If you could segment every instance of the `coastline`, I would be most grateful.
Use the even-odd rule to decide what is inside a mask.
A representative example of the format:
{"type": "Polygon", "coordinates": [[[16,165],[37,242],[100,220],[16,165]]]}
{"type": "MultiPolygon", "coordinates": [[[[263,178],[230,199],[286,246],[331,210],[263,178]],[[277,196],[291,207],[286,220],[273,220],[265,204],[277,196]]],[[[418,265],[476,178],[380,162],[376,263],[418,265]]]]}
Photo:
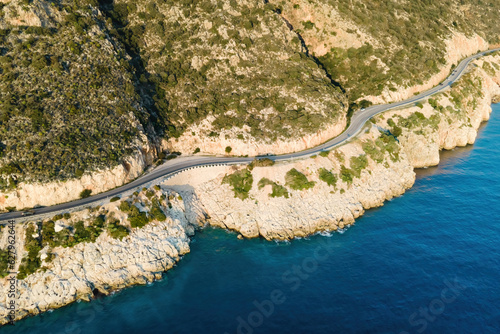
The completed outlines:
{"type": "MultiPolygon", "coordinates": [[[[162,139],[160,143],[153,143],[148,140],[141,125],[136,120],[135,125],[141,134],[140,139],[134,145],[134,154],[123,160],[121,164],[111,169],[95,171],[84,175],[82,178],[63,181],[43,183],[29,183],[21,182],[15,190],[0,194],[0,209],[4,210],[8,207],[13,207],[19,210],[41,206],[50,206],[78,199],[81,192],[86,189],[91,190],[93,194],[103,193],[107,191],[124,185],[137,178],[152,166],[161,150],[178,151],[188,155],[194,151],[194,147],[202,149],[202,153],[215,154],[225,154],[225,147],[231,147],[233,155],[264,155],[269,153],[278,154],[291,153],[309,149],[321,144],[345,131],[346,117],[342,116],[334,125],[326,125],[315,133],[306,135],[295,140],[280,140],[276,143],[228,140],[221,134],[217,140],[208,137],[201,141],[195,136],[184,134],[182,138],[167,140],[162,139]]],[[[468,57],[478,50],[488,50],[488,45],[483,39],[476,35],[470,38],[460,34],[454,34],[451,38],[446,40],[447,52],[453,61],[458,61],[463,57],[468,57]]],[[[443,69],[424,85],[401,88],[404,92],[385,94],[382,100],[366,98],[376,103],[391,103],[410,98],[414,93],[427,90],[438,85],[449,73],[452,63],[448,63],[443,69]]]]}
{"type": "MultiPolygon", "coordinates": [[[[129,248],[134,244],[139,247],[155,233],[155,227],[167,231],[174,226],[186,226],[199,227],[205,223],[237,231],[244,237],[263,237],[269,240],[276,239],[283,240],[346,227],[351,224],[369,208],[379,206],[392,197],[400,195],[414,184],[415,177],[414,168],[436,165],[435,153],[441,150],[474,143],[480,123],[488,119],[491,109],[490,103],[500,97],[500,77],[498,71],[488,80],[485,72],[478,67],[475,71],[485,85],[482,99],[476,100],[477,106],[467,111],[469,120],[458,117],[450,122],[446,119],[441,119],[436,129],[431,123],[428,128],[421,125],[404,131],[399,147],[399,160],[391,159],[391,154],[385,151],[381,164],[370,158],[369,164],[350,185],[342,181],[333,188],[318,179],[318,168],[325,168],[339,173],[342,165],[349,165],[351,158],[365,154],[363,143],[375,142],[387,125],[387,119],[399,116],[406,119],[418,111],[430,120],[433,112],[427,104],[422,108],[417,107],[386,113],[377,118],[375,124],[369,123],[367,130],[357,140],[341,147],[327,156],[276,165],[271,167],[256,167],[252,172],[254,176],[251,198],[243,200],[235,198],[229,185],[220,185],[224,176],[235,171],[233,167],[214,167],[202,175],[198,175],[194,172],[186,172],[162,183],[162,189],[174,189],[184,199],[178,209],[182,216],[169,215],[169,224],[163,225],[154,222],[141,229],[137,229],[125,240],[116,244],[103,234],[97,242],[116,247],[111,253],[129,248]],[[315,187],[306,191],[290,190],[289,198],[282,197],[270,198],[271,186],[267,185],[260,189],[257,184],[263,176],[281,184],[286,184],[285,175],[292,167],[300,170],[311,181],[316,182],[315,187]],[[415,151],[422,152],[415,156],[415,151]]],[[[80,299],[87,300],[93,297],[93,291],[103,280],[103,275],[78,271],[73,277],[56,271],[54,263],[48,263],[47,271],[38,272],[21,281],[25,293],[21,303],[24,311],[18,313],[18,318],[63,306],[80,299]],[[62,289],[55,290],[53,285],[47,285],[47,276],[62,289]],[[59,291],[48,301],[46,297],[50,291],[59,291]]],[[[156,280],[189,250],[187,237],[192,232],[175,235],[175,240],[183,240],[182,244],[166,263],[155,264],[142,270],[132,270],[151,260],[132,257],[132,263],[117,268],[111,265],[105,269],[115,273],[106,279],[109,287],[96,290],[106,292],[156,280]]],[[[85,266],[89,247],[95,249],[92,243],[84,243],[73,248],[55,249],[57,263],[79,268],[85,266]],[[83,256],[74,256],[79,253],[83,256]]],[[[500,58],[488,56],[478,62],[491,61],[500,64],[500,58]]],[[[153,258],[167,258],[159,255],[171,252],[160,248],[153,258]]],[[[0,306],[1,321],[5,320],[6,307],[0,306]]],[[[159,240],[166,243],[173,241],[170,236],[159,240]]]]}

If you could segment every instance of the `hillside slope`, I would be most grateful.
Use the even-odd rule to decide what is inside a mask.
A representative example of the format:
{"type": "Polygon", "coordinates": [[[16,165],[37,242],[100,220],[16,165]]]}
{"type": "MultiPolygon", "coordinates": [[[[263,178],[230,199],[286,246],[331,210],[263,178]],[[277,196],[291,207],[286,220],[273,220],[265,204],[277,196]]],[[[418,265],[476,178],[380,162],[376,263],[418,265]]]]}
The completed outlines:
{"type": "MultiPolygon", "coordinates": [[[[412,86],[423,85],[441,72],[441,78],[449,72],[450,67],[464,56],[488,48],[488,44],[500,44],[500,32],[497,25],[500,11],[500,3],[496,1],[468,0],[425,1],[375,0],[297,0],[288,1],[271,0],[270,2],[279,7],[284,17],[304,39],[308,47],[324,66],[333,79],[339,82],[346,90],[351,102],[365,99],[379,103],[391,101],[408,97],[397,93],[412,86]]],[[[410,96],[415,91],[407,91],[410,96]]]]}
{"type": "Polygon", "coordinates": [[[92,7],[71,1],[56,3],[36,0],[29,5],[22,1],[12,1],[2,5],[2,14],[0,18],[0,123],[0,189],[14,189],[20,181],[43,182],[81,177],[86,171],[111,168],[121,163],[124,157],[132,154],[139,147],[146,144],[138,117],[148,118],[133,85],[132,76],[128,70],[128,57],[122,47],[108,35],[103,16],[92,7]]]}

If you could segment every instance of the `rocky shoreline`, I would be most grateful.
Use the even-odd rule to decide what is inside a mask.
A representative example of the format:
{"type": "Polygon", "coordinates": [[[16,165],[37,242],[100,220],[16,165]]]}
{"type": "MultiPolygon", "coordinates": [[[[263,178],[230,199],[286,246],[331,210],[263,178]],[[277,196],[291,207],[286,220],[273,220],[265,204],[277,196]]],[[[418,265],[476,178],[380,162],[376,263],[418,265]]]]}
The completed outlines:
{"type": "MultiPolygon", "coordinates": [[[[214,167],[184,172],[171,179],[161,182],[156,192],[168,198],[161,206],[167,218],[163,221],[153,220],[143,227],[132,227],[129,235],[118,241],[104,232],[93,242],[84,242],[71,247],[55,247],[50,250],[54,256],[50,261],[44,256],[41,269],[18,282],[16,320],[63,306],[78,300],[89,300],[99,293],[106,294],[117,289],[153,281],[159,278],[189,251],[189,241],[196,228],[209,225],[237,231],[244,238],[262,237],[268,240],[285,240],[325,231],[333,231],[350,225],[369,208],[380,206],[387,200],[401,195],[415,183],[414,168],[436,165],[439,161],[439,151],[474,143],[480,123],[489,118],[492,102],[500,100],[500,70],[484,64],[500,64],[500,55],[485,57],[475,62],[476,67],[448,92],[442,93],[420,106],[387,112],[368,123],[359,137],[331,152],[310,159],[281,163],[268,167],[255,167],[248,172],[251,177],[251,187],[245,198],[237,197],[232,186],[224,181],[226,176],[245,171],[247,167],[214,167]],[[298,191],[290,181],[290,170],[295,170],[306,178],[308,186],[298,191]],[[400,131],[397,142],[388,133],[400,131]],[[278,196],[275,189],[282,190],[278,196]]],[[[5,324],[8,320],[8,281],[4,277],[0,281],[2,292],[0,296],[0,323],[5,324]]],[[[27,253],[24,247],[25,227],[19,224],[16,228],[18,237],[16,267],[27,253]]],[[[128,225],[127,216],[117,208],[119,202],[107,204],[97,212],[116,212],[112,216],[124,225],[128,225]]],[[[63,223],[70,224],[80,220],[87,222],[95,217],[95,212],[84,210],[63,223]]],[[[146,211],[145,204],[152,201],[140,194],[136,205],[146,211]]],[[[3,230],[0,239],[0,248],[5,248],[7,237],[3,230]]],[[[39,254],[48,254],[47,246],[39,254]]]]}

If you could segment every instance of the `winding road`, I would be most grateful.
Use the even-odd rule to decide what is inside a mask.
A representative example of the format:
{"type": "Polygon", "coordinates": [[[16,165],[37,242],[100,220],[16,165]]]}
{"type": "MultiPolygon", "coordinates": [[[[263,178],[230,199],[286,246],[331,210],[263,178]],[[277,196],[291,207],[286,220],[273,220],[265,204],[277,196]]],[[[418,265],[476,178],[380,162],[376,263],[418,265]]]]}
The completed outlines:
{"type": "MultiPolygon", "coordinates": [[[[88,205],[92,203],[99,202],[126,192],[140,188],[144,185],[159,178],[172,176],[187,169],[195,168],[213,165],[241,164],[249,163],[255,159],[252,157],[216,157],[212,156],[200,157],[194,156],[175,160],[171,160],[148,173],[127,184],[100,194],[95,195],[84,199],[77,200],[48,207],[37,208],[35,214],[28,217],[31,219],[37,216],[64,211],[88,205]]],[[[339,145],[344,143],[359,133],[367,121],[376,115],[385,111],[406,106],[428,98],[428,97],[444,90],[461,77],[464,73],[470,63],[474,60],[492,52],[500,51],[500,48],[481,52],[465,59],[455,68],[447,79],[437,86],[429,90],[404,101],[382,105],[376,105],[357,112],[352,116],[350,125],[342,134],[325,143],[310,149],[299,152],[275,156],[267,156],[267,158],[277,161],[282,161],[309,157],[322,151],[329,150],[339,145]]],[[[18,222],[27,218],[22,216],[22,212],[12,212],[0,214],[0,221],[15,220],[18,222]]]]}

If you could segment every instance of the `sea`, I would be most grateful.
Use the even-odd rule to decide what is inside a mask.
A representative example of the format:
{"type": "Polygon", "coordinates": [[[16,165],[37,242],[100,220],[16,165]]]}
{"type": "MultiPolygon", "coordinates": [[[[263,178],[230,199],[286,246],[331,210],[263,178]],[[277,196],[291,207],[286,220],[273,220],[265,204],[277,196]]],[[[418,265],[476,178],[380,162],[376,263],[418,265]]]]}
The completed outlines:
{"type": "Polygon", "coordinates": [[[500,333],[500,105],[494,105],[491,120],[482,126],[475,145],[444,152],[440,166],[418,170],[415,186],[402,196],[389,201],[382,207],[370,210],[351,227],[337,233],[326,233],[288,242],[271,242],[259,239],[239,240],[234,233],[209,228],[197,233],[191,244],[191,251],[161,280],[149,285],[133,287],[93,301],[77,303],[0,328],[0,333],[30,334],[99,333],[332,333],[500,333]]]}

